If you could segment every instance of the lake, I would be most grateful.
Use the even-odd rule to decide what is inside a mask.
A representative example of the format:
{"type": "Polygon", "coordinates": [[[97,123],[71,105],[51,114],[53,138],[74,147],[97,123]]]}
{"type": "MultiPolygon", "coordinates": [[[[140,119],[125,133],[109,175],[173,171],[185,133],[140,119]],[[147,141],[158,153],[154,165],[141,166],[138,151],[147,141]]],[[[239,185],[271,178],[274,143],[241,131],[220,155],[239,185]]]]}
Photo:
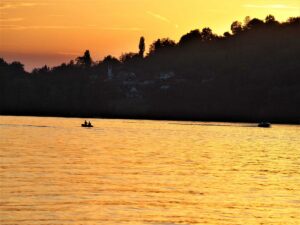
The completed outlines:
{"type": "Polygon", "coordinates": [[[258,225],[300,224],[300,126],[292,125],[273,125],[271,129],[259,128],[254,124],[159,121],[90,119],[95,127],[91,129],[79,127],[85,119],[73,118],[52,118],[0,116],[0,218],[1,224],[60,225],[124,224],[173,225],[191,224],[258,225]]]}

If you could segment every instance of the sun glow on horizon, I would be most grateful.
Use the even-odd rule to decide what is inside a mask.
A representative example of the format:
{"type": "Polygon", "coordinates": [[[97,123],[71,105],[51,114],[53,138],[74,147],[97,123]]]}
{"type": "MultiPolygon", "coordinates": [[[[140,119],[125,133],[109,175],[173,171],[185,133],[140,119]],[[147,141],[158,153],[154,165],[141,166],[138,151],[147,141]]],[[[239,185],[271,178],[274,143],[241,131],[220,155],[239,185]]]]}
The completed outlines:
{"type": "Polygon", "coordinates": [[[277,20],[283,21],[290,17],[300,15],[300,4],[298,0],[275,1],[265,0],[233,0],[229,2],[221,2],[217,0],[206,1],[202,0],[187,0],[183,2],[168,0],[161,1],[157,0],[90,0],[84,1],[52,0],[33,0],[29,1],[21,0],[2,0],[0,4],[0,56],[8,60],[19,60],[25,64],[27,70],[46,64],[53,66],[70,60],[83,53],[85,49],[90,49],[94,60],[101,60],[104,56],[109,54],[119,57],[122,53],[131,51],[136,52],[140,36],[145,36],[148,47],[155,39],[167,37],[178,41],[181,36],[193,29],[209,27],[216,33],[220,34],[230,30],[231,23],[236,20],[242,21],[247,16],[264,19],[266,15],[271,14],[275,16],[277,20]]]}

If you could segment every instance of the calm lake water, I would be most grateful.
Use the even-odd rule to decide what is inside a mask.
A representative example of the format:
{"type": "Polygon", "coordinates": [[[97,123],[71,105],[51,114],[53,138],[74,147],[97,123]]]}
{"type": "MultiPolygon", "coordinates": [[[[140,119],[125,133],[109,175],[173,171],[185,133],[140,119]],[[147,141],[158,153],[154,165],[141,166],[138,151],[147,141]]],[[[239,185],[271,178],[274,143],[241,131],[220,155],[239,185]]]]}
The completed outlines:
{"type": "Polygon", "coordinates": [[[80,128],[83,119],[67,118],[6,117],[0,116],[0,218],[1,224],[59,225],[128,224],[168,225],[187,224],[226,224],[239,225],[250,224],[283,225],[300,224],[300,126],[275,125],[270,129],[258,128],[253,124],[208,123],[196,122],[148,121],[92,119],[95,129],[80,128]]]}

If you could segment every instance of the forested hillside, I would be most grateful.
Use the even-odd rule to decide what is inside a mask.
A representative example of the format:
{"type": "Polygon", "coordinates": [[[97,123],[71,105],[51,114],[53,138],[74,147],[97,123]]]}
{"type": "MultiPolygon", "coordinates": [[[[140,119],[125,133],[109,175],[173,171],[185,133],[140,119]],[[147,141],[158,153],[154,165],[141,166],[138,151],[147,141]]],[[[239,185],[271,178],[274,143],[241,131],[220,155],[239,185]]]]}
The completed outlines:
{"type": "Polygon", "coordinates": [[[71,61],[52,68],[46,66],[35,69],[29,73],[24,71],[24,66],[20,62],[7,63],[4,59],[0,59],[0,114],[63,116],[131,118],[205,120],[232,121],[247,121],[255,122],[265,120],[272,122],[293,123],[300,123],[300,17],[292,18],[280,24],[273,16],[267,16],[265,20],[247,18],[243,24],[237,21],[232,23],[230,31],[221,36],[215,35],[210,28],[196,29],[182,36],[178,43],[168,38],[159,39],[151,44],[149,52],[145,55],[145,40],[142,36],[137,46],[137,53],[126,53],[118,59],[111,56],[106,57],[100,61],[94,62],[88,49],[83,55],[71,61]]]}

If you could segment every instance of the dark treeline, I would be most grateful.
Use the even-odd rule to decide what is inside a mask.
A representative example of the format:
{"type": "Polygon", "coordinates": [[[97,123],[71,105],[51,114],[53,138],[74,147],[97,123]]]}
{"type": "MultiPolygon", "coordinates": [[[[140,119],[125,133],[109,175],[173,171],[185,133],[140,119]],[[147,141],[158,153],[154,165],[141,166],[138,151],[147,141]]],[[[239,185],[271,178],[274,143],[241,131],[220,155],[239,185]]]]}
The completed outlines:
{"type": "Polygon", "coordinates": [[[271,14],[264,20],[246,18],[243,23],[236,21],[231,24],[231,31],[219,37],[209,28],[193,30],[182,36],[178,43],[168,38],[159,39],[150,45],[149,53],[145,54],[145,38],[141,38],[137,46],[137,52],[123,54],[119,59],[109,56],[98,62],[93,60],[88,49],[83,55],[71,61],[52,68],[46,66],[34,69],[31,73],[25,72],[22,64],[18,62],[8,63],[0,58],[0,113],[18,115],[72,116],[89,117],[173,119],[196,120],[243,121],[255,122],[265,120],[272,122],[295,123],[300,123],[300,17],[291,18],[281,24],[271,14]]]}

